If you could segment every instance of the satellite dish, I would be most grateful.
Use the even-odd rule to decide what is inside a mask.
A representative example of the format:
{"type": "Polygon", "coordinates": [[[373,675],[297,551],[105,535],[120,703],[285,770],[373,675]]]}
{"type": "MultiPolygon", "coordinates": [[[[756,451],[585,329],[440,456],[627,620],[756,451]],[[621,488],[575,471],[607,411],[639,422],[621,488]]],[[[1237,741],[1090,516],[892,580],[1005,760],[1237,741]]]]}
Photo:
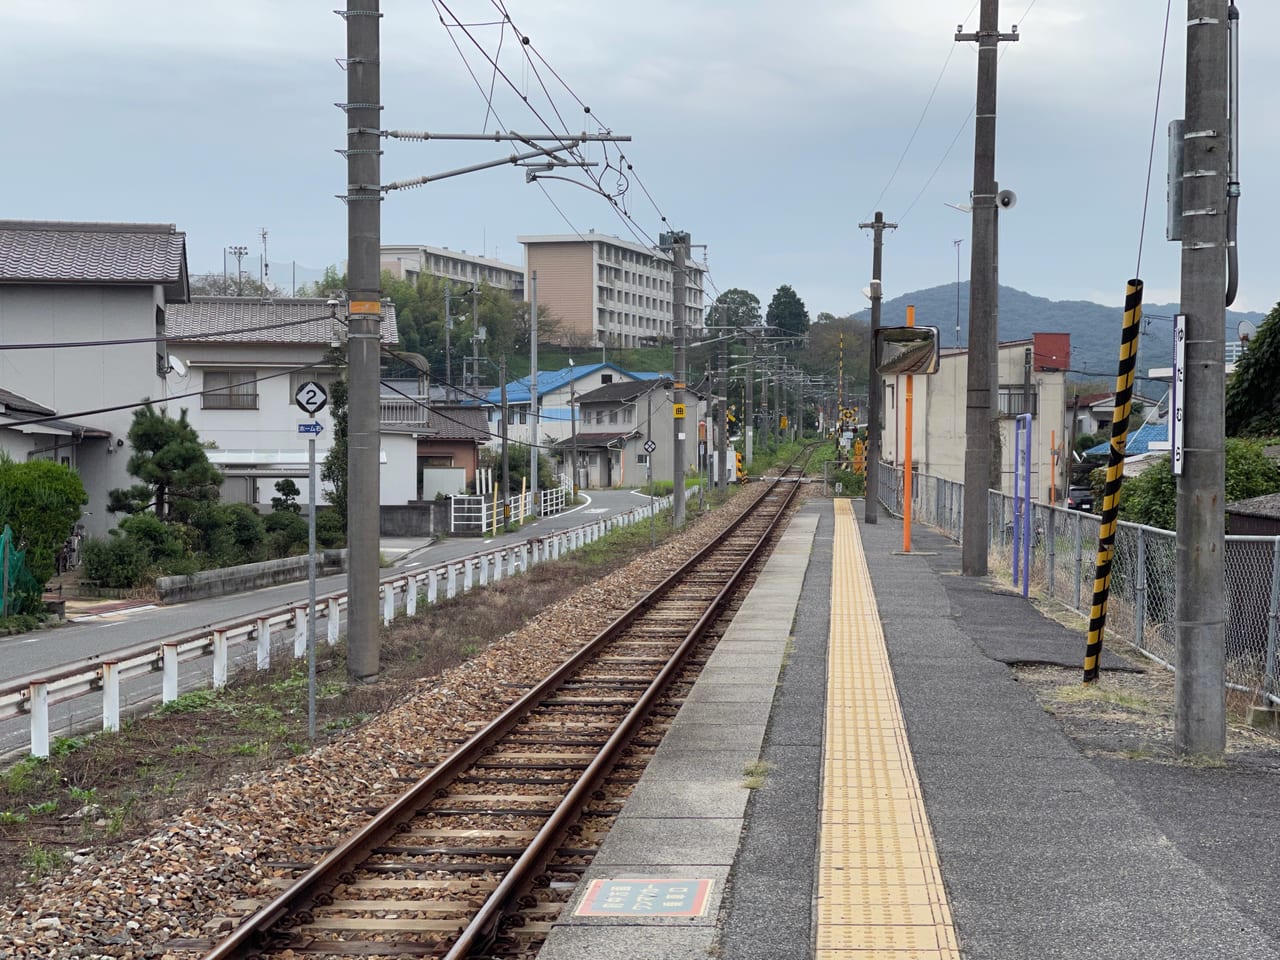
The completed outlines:
{"type": "Polygon", "coordinates": [[[170,354],[168,358],[169,366],[169,371],[175,373],[180,377],[186,377],[188,373],[187,364],[175,355],[170,354]]]}
{"type": "Polygon", "coordinates": [[[1238,338],[1242,344],[1247,343],[1256,335],[1257,331],[1255,324],[1247,320],[1243,320],[1239,322],[1237,329],[1238,338]]]}

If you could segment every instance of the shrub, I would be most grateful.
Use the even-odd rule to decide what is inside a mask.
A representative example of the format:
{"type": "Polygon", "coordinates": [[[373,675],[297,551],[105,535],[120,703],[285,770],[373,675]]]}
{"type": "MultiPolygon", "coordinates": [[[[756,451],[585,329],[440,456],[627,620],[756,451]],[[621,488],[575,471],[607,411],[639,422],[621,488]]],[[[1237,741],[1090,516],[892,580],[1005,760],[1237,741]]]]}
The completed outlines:
{"type": "Polygon", "coordinates": [[[263,519],[266,532],[266,546],[268,556],[273,559],[287,557],[307,547],[309,538],[308,521],[296,513],[281,511],[269,514],[263,519]]]}
{"type": "Polygon", "coordinates": [[[113,535],[106,539],[92,538],[85,542],[82,549],[82,561],[85,577],[108,588],[125,588],[137,585],[150,565],[150,559],[144,544],[137,540],[123,536],[114,531],[113,535]]]}
{"type": "Polygon", "coordinates": [[[335,548],[345,546],[346,541],[345,530],[345,524],[342,516],[335,509],[318,510],[316,519],[317,543],[321,546],[327,548],[335,548]]]}

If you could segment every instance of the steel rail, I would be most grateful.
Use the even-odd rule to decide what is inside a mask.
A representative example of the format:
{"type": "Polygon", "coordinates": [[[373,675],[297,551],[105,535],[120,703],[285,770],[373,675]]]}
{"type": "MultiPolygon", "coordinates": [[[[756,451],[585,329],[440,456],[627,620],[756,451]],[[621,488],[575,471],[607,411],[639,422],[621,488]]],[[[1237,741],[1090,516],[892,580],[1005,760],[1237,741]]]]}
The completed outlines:
{"type": "Polygon", "coordinates": [[[367,857],[368,851],[381,845],[406,827],[418,810],[491,748],[494,742],[509,731],[554,690],[681,582],[687,573],[751,518],[754,508],[781,485],[780,477],[760,493],[751,509],[738,516],[719,538],[703,547],[653,589],[615,619],[609,626],[458,748],[365,825],[337,846],[281,893],[257,911],[205,955],[205,960],[224,960],[262,951],[282,918],[310,910],[339,882],[339,878],[367,857]]]}
{"type": "MultiPolygon", "coordinates": [[[[498,934],[498,926],[519,907],[519,902],[534,885],[536,876],[544,870],[583,808],[615,764],[622,750],[682,667],[689,654],[715,622],[767,543],[800,488],[797,483],[784,488],[780,476],[759,496],[752,510],[779,487],[788,490],[777,510],[750,550],[716,595],[666,663],[559,804],[515,863],[508,869],[482,906],[445,955],[443,960],[463,960],[477,948],[489,946],[498,934]]],[[[713,546],[720,545],[739,526],[735,524],[713,546]]]]}

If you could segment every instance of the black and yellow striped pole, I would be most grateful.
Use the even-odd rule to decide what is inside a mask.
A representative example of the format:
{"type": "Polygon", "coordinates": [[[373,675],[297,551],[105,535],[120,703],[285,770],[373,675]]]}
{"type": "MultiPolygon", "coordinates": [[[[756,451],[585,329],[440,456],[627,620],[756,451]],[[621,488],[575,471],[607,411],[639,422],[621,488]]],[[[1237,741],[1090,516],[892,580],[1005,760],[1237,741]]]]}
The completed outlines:
{"type": "Polygon", "coordinates": [[[1102,500],[1096,567],[1084,664],[1084,684],[1092,683],[1098,678],[1118,519],[1118,509],[1130,415],[1140,326],[1143,284],[1139,278],[1128,281],[1125,302],[1107,471],[1102,500]]]}

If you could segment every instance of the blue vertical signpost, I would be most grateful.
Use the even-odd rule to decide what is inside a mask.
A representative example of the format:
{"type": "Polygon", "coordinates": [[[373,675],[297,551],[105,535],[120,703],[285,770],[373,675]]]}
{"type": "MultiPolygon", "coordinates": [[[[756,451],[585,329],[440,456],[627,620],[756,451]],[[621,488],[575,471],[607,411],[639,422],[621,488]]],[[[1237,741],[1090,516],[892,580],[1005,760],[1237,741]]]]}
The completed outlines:
{"type": "MultiPolygon", "coordinates": [[[[316,513],[317,507],[316,438],[324,426],[317,420],[298,422],[298,434],[308,436],[309,504],[308,541],[309,545],[308,568],[309,589],[306,637],[308,665],[308,733],[311,740],[316,738],[316,707],[315,696],[316,674],[315,631],[316,590],[316,513]]],[[[295,402],[299,409],[313,417],[327,405],[327,391],[319,382],[309,381],[300,385],[295,394],[295,402]]]]}
{"type": "Polygon", "coordinates": [[[1028,413],[1017,416],[1016,423],[1014,465],[1014,490],[1012,578],[1014,586],[1021,584],[1023,598],[1028,597],[1030,571],[1032,555],[1032,528],[1031,473],[1032,415],[1028,413]],[[1021,569],[1021,582],[1018,576],[1021,569]]]}

